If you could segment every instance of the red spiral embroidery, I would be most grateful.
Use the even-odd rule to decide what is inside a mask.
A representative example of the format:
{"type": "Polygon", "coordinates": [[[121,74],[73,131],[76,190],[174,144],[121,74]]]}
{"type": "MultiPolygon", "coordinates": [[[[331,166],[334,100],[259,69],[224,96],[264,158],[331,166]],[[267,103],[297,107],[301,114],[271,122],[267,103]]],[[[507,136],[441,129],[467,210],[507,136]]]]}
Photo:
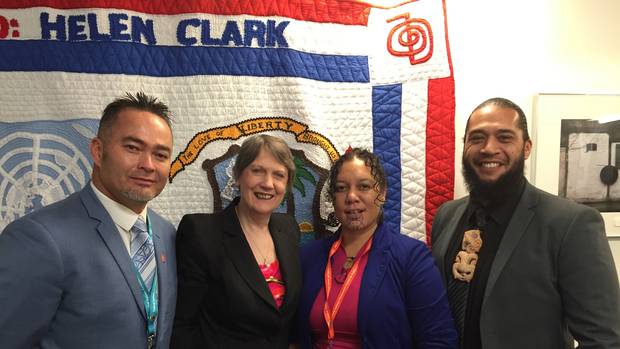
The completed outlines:
{"type": "Polygon", "coordinates": [[[402,56],[409,57],[411,65],[422,63],[427,61],[432,57],[433,51],[433,37],[431,27],[428,21],[420,18],[409,18],[409,13],[405,13],[387,20],[387,23],[402,19],[403,21],[392,28],[388,36],[387,43],[387,48],[389,53],[395,56],[402,56]],[[397,47],[394,46],[397,42],[397,47]]]}

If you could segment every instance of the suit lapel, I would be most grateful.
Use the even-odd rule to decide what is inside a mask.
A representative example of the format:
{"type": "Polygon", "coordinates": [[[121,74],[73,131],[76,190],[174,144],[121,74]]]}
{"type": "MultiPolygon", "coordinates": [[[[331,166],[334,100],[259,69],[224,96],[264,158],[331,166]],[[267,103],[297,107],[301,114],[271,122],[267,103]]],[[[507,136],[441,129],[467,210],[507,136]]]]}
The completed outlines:
{"type": "Polygon", "coordinates": [[[370,305],[375,295],[384,276],[391,259],[389,251],[391,244],[392,237],[387,228],[387,224],[383,223],[377,230],[374,235],[371,249],[369,253],[368,261],[362,277],[362,283],[360,286],[360,304],[363,305],[357,308],[361,311],[367,307],[364,305],[370,305]]]}
{"type": "MultiPolygon", "coordinates": [[[[299,272],[299,267],[295,268],[299,263],[298,253],[295,253],[298,248],[295,241],[286,235],[288,231],[284,229],[275,218],[277,216],[272,216],[269,225],[269,229],[273,239],[282,276],[285,282],[285,286],[287,290],[299,289],[301,284],[299,272]]],[[[290,306],[291,298],[285,296],[284,301],[280,309],[283,312],[290,306]]]]}
{"type": "Polygon", "coordinates": [[[498,249],[490,270],[484,297],[483,304],[491,292],[498,278],[517,245],[525,232],[535,214],[532,208],[537,204],[538,198],[535,188],[531,184],[527,183],[524,192],[507,227],[498,249]]]}
{"type": "Polygon", "coordinates": [[[108,213],[96,197],[89,182],[79,195],[90,217],[100,222],[96,229],[116,262],[127,283],[142,314],[146,320],[146,314],[139,284],[136,275],[135,270],[126,248],[119,234],[117,227],[108,213]]]}
{"type": "MultiPolygon", "coordinates": [[[[324,286],[324,276],[327,263],[331,261],[328,260],[329,251],[332,245],[340,236],[339,230],[337,233],[332,235],[317,242],[318,246],[312,249],[313,254],[311,256],[312,261],[309,264],[307,256],[305,261],[302,261],[303,268],[302,272],[303,280],[302,294],[306,295],[302,299],[301,304],[306,305],[306,309],[301,310],[301,314],[306,314],[309,316],[311,308],[318,294],[324,286]]],[[[304,247],[302,250],[302,256],[304,250],[308,247],[304,247]]]]}
{"type": "Polygon", "coordinates": [[[256,294],[275,309],[277,309],[275,302],[268,288],[265,280],[252,253],[251,249],[244,235],[234,209],[235,205],[231,203],[223,213],[225,215],[224,222],[224,229],[225,235],[223,240],[223,244],[229,258],[237,270],[239,274],[256,294]]]}
{"type": "MultiPolygon", "coordinates": [[[[161,234],[163,228],[161,222],[159,222],[157,217],[149,208],[149,213],[148,217],[152,232],[152,236],[155,252],[155,258],[157,266],[158,286],[158,297],[159,301],[158,305],[160,314],[165,314],[166,309],[170,305],[161,301],[168,298],[168,294],[171,290],[169,286],[174,283],[170,281],[171,277],[169,268],[167,267],[169,252],[166,245],[163,240],[161,234]]],[[[162,326],[162,321],[158,321],[158,327],[162,326]]]]}
{"type": "MultiPolygon", "coordinates": [[[[457,204],[457,206],[452,215],[445,218],[449,220],[445,224],[445,228],[440,228],[442,232],[441,238],[432,242],[432,246],[433,254],[437,256],[445,256],[448,248],[456,232],[457,226],[468,205],[468,199],[461,199],[457,204]]],[[[435,258],[438,268],[439,269],[443,279],[445,279],[445,258],[435,258]]]]}

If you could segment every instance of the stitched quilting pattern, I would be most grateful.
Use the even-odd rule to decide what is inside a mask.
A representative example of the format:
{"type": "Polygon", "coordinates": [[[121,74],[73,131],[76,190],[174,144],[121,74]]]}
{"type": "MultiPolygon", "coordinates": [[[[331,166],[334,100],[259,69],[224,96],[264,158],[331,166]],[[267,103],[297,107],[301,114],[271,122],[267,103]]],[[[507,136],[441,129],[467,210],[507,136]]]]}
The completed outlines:
{"type": "Polygon", "coordinates": [[[278,210],[295,215],[306,241],[334,229],[331,208],[326,192],[327,169],[349,146],[370,148],[380,155],[388,175],[389,187],[386,205],[386,222],[403,233],[425,241],[436,207],[453,196],[454,160],[454,83],[447,39],[444,0],[418,0],[387,7],[380,2],[356,2],[343,0],[185,1],[70,0],[4,1],[0,7],[0,132],[0,228],[28,212],[66,197],[86,185],[92,166],[88,152],[88,139],[94,136],[98,118],[105,105],[125,92],[144,91],[165,101],[174,113],[174,157],[169,186],[150,205],[176,224],[184,213],[222,210],[235,194],[230,170],[240,143],[249,135],[265,132],[282,137],[293,148],[298,174],[292,191],[278,210]]]}

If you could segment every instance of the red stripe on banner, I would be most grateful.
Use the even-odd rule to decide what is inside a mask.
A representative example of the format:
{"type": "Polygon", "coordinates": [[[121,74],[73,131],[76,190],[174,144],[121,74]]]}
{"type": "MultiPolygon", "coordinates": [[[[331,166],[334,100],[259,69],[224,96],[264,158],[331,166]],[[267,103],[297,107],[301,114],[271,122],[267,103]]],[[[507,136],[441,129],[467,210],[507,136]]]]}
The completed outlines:
{"type": "Polygon", "coordinates": [[[99,8],[129,10],[143,13],[171,15],[189,13],[207,13],[219,15],[233,15],[278,16],[307,21],[326,23],[336,23],[350,25],[366,25],[371,5],[355,1],[339,0],[324,0],[320,1],[310,0],[265,0],[261,1],[251,0],[224,0],[152,1],[106,0],[3,0],[0,7],[12,9],[21,9],[33,7],[47,7],[59,9],[78,9],[99,8]]]}
{"type": "Polygon", "coordinates": [[[455,138],[454,124],[455,110],[455,84],[448,37],[447,14],[445,0],[443,0],[443,10],[446,47],[450,70],[450,77],[439,79],[429,80],[428,89],[428,96],[426,142],[426,187],[425,210],[426,236],[427,246],[432,247],[431,234],[432,221],[438,208],[445,202],[454,198],[455,138]]]}
{"type": "Polygon", "coordinates": [[[438,207],[446,201],[453,199],[454,191],[454,160],[455,148],[454,117],[455,113],[454,80],[451,76],[447,78],[430,80],[428,90],[428,101],[426,139],[426,198],[425,203],[426,213],[425,217],[426,225],[426,242],[431,247],[431,227],[432,221],[438,207]]]}

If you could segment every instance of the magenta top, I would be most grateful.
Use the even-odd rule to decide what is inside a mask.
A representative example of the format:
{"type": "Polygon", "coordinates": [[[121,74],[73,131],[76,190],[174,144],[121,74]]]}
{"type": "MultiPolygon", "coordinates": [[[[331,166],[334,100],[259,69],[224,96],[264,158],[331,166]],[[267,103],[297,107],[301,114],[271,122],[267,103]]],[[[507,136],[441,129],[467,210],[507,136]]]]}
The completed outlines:
{"type": "MultiPolygon", "coordinates": [[[[357,322],[359,295],[359,291],[363,274],[368,260],[369,253],[365,253],[361,258],[358,272],[353,280],[347,293],[344,298],[339,311],[334,320],[334,332],[335,336],[331,344],[331,348],[338,348],[347,349],[362,348],[361,339],[358,332],[357,322]]],[[[325,298],[325,288],[323,287],[319,292],[313,304],[310,314],[309,320],[313,341],[313,348],[318,349],[328,348],[327,327],[323,313],[325,298]]],[[[346,253],[341,245],[332,258],[333,281],[329,299],[329,303],[332,308],[337,296],[345,281],[348,271],[343,268],[346,258],[346,253]]]]}
{"type": "Polygon", "coordinates": [[[285,293],[285,287],[283,279],[280,271],[279,264],[277,259],[269,264],[258,265],[266,281],[270,291],[275,301],[278,308],[280,308],[283,302],[285,293]]]}

